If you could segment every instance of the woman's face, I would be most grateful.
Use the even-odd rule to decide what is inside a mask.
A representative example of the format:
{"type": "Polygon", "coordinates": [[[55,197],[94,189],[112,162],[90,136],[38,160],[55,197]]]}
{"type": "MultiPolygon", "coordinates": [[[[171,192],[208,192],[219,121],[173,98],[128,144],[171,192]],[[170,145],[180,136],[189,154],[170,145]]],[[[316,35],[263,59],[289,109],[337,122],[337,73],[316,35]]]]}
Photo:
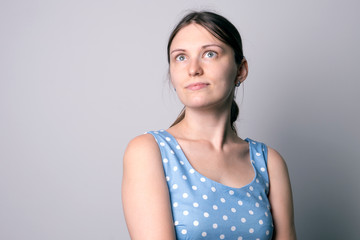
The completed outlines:
{"type": "Polygon", "coordinates": [[[188,108],[208,108],[216,106],[227,107],[231,102],[233,96],[233,92],[239,71],[237,64],[235,63],[234,52],[232,48],[219,40],[211,34],[204,28],[197,24],[190,24],[181,29],[176,35],[173,40],[170,47],[170,75],[172,83],[182,103],[188,108]]]}

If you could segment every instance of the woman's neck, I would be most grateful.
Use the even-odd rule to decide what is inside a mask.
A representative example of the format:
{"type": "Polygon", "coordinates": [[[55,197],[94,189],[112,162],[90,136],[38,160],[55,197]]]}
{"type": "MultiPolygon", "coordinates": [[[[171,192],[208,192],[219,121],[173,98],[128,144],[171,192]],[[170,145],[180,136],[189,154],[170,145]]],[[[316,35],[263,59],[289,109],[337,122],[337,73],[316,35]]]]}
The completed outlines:
{"type": "Polygon", "coordinates": [[[219,150],[223,149],[226,143],[236,141],[234,140],[238,138],[235,132],[232,130],[230,120],[230,109],[213,111],[215,110],[195,110],[188,108],[185,112],[185,116],[183,120],[176,125],[171,128],[176,132],[178,136],[185,139],[196,140],[201,140],[210,142],[214,148],[219,150]]]}

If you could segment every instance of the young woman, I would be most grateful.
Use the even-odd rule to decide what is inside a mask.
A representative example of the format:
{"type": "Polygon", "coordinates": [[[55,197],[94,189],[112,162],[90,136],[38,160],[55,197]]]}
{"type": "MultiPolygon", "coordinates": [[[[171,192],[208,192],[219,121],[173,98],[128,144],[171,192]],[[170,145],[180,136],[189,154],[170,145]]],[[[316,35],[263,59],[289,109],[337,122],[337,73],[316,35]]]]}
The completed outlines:
{"type": "Polygon", "coordinates": [[[135,138],[129,143],[124,156],[122,195],[126,222],[132,239],[170,240],[175,239],[283,239],[289,240],[296,239],[294,226],[291,188],[286,164],[278,152],[262,143],[248,138],[244,140],[239,137],[234,126],[239,110],[234,99],[235,89],[246,79],[248,72],[248,65],[243,55],[241,39],[237,30],[226,18],[211,12],[192,12],[184,17],[174,29],[168,42],[168,56],[171,83],[184,106],[183,112],[168,130],[153,131],[135,138]]]}

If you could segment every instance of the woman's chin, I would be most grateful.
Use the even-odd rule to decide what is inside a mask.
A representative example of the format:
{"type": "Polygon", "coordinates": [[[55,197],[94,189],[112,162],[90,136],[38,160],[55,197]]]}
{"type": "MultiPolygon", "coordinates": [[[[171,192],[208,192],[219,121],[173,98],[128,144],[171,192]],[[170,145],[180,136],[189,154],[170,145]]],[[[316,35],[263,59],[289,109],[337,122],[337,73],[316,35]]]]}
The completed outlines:
{"type": "Polygon", "coordinates": [[[229,102],[225,100],[227,98],[225,97],[219,97],[215,99],[213,97],[212,99],[208,98],[198,97],[199,98],[186,99],[185,101],[181,101],[187,109],[188,108],[197,109],[202,110],[214,108],[219,108],[224,107],[229,108],[228,103],[231,103],[231,101],[229,102]]]}
{"type": "Polygon", "coordinates": [[[198,102],[189,104],[183,104],[185,105],[187,109],[200,110],[198,111],[204,110],[208,110],[218,108],[220,107],[220,104],[218,104],[215,102],[198,102]]]}

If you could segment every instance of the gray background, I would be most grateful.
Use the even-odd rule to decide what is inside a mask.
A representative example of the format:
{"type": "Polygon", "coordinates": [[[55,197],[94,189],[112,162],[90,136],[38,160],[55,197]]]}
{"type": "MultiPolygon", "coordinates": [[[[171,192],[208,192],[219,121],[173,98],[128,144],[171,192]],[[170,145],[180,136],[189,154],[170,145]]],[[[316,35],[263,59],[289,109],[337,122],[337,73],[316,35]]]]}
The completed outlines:
{"type": "Polygon", "coordinates": [[[238,125],[240,135],[262,141],[279,151],[287,161],[293,186],[297,233],[299,239],[358,239],[360,222],[359,193],[360,148],[359,143],[359,53],[360,33],[358,12],[360,5],[357,1],[238,1],[144,1],[80,0],[50,1],[0,0],[0,240],[38,239],[129,239],[122,211],[121,199],[122,156],[129,139],[146,131],[168,128],[182,107],[167,80],[166,45],[168,36],[175,23],[190,9],[215,10],[225,16],[237,26],[243,36],[244,50],[249,63],[249,76],[237,96],[241,112],[238,125]]]}

